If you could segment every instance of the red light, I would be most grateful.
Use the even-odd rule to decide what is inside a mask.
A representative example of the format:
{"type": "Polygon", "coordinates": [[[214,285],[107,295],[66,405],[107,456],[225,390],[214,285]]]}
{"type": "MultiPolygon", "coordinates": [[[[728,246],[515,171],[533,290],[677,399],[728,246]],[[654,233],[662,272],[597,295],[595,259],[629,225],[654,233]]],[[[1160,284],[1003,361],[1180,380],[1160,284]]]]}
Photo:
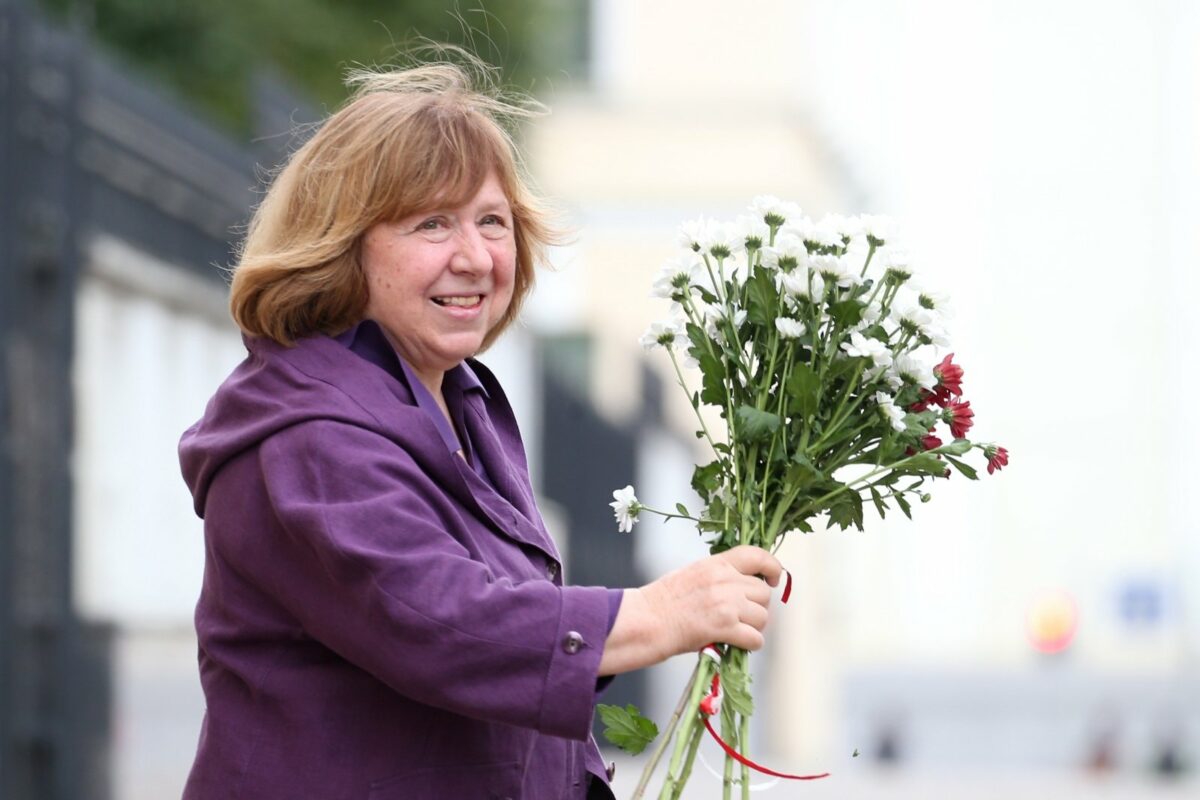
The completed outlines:
{"type": "Polygon", "coordinates": [[[1071,643],[1076,633],[1079,619],[1078,608],[1073,598],[1066,591],[1056,590],[1039,595],[1033,602],[1027,616],[1027,632],[1031,643],[1036,650],[1043,653],[1056,653],[1064,651],[1071,643]]]}

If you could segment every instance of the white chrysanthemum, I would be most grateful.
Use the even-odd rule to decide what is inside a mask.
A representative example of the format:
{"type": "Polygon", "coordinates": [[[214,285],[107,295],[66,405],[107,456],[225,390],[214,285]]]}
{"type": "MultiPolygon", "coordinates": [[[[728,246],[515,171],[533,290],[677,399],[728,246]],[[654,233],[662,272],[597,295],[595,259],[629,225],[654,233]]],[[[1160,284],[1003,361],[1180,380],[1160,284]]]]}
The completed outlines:
{"type": "Polygon", "coordinates": [[[860,326],[864,328],[872,326],[879,322],[882,316],[882,308],[872,303],[862,308],[860,326]]]}
{"type": "Polygon", "coordinates": [[[858,217],[848,217],[837,214],[828,214],[817,223],[818,228],[829,231],[837,235],[839,239],[838,246],[844,244],[846,240],[854,238],[861,231],[861,224],[858,217]]]}
{"type": "Polygon", "coordinates": [[[760,195],[753,199],[750,206],[750,213],[768,224],[778,226],[788,221],[795,221],[803,217],[802,209],[796,203],[783,201],[772,195],[760,195]]]}
{"type": "Polygon", "coordinates": [[[823,279],[820,275],[810,273],[805,268],[790,273],[782,272],[777,273],[777,280],[780,287],[791,297],[797,298],[802,297],[810,297],[814,301],[819,303],[823,300],[825,287],[823,279]]]}
{"type": "Polygon", "coordinates": [[[663,322],[653,322],[638,341],[648,352],[659,346],[669,348],[686,347],[688,343],[686,333],[681,323],[674,320],[663,322]]]}
{"type": "Polygon", "coordinates": [[[685,249],[704,254],[709,254],[719,258],[725,258],[742,251],[744,247],[744,241],[739,240],[737,231],[733,225],[702,217],[701,218],[683,223],[679,230],[678,241],[685,249]]]}
{"type": "Polygon", "coordinates": [[[947,348],[951,346],[951,342],[945,329],[935,324],[926,330],[925,335],[931,344],[941,348],[947,348]]]}
{"type": "Polygon", "coordinates": [[[688,253],[670,259],[665,263],[656,277],[652,287],[651,296],[670,299],[677,291],[686,290],[699,282],[703,274],[703,264],[696,253],[688,253]]]}
{"type": "Polygon", "coordinates": [[[708,229],[719,223],[707,217],[701,217],[696,219],[691,219],[679,226],[679,234],[678,238],[679,246],[694,252],[706,251],[709,238],[708,229]]]}
{"type": "Polygon", "coordinates": [[[706,237],[701,241],[702,250],[718,258],[725,258],[743,251],[745,247],[744,239],[740,236],[736,225],[727,223],[712,223],[706,231],[706,237]]]}
{"type": "Polygon", "coordinates": [[[857,285],[861,280],[857,269],[852,266],[849,259],[832,255],[818,255],[810,257],[810,266],[813,271],[819,273],[827,283],[834,284],[842,288],[847,288],[857,285]]]}
{"type": "Polygon", "coordinates": [[[940,325],[937,317],[930,311],[920,306],[911,306],[898,310],[894,309],[892,315],[895,322],[901,329],[911,334],[919,335],[923,342],[935,344],[940,347],[948,347],[950,343],[944,327],[940,325]]]}
{"type": "Polygon", "coordinates": [[[711,223],[705,217],[700,218],[682,223],[678,230],[677,240],[679,245],[687,250],[697,252],[702,249],[701,242],[705,240],[707,227],[711,223]]]}
{"type": "Polygon", "coordinates": [[[742,215],[737,218],[733,226],[736,236],[741,242],[744,250],[759,250],[766,246],[770,237],[770,229],[760,216],[742,215]]]}
{"type": "Polygon", "coordinates": [[[775,325],[778,331],[783,338],[797,338],[803,335],[805,331],[804,325],[799,321],[785,317],[778,317],[775,321],[775,325]]]}
{"type": "Polygon", "coordinates": [[[802,240],[797,236],[791,233],[779,233],[776,238],[775,244],[764,248],[762,256],[762,266],[787,272],[793,272],[806,266],[808,262],[808,252],[802,240]]]}
{"type": "Polygon", "coordinates": [[[910,257],[908,253],[898,248],[886,247],[877,251],[873,264],[878,263],[878,268],[887,280],[897,285],[903,285],[912,278],[913,272],[910,263],[910,257]]]}
{"type": "Polygon", "coordinates": [[[908,287],[917,294],[917,302],[921,307],[934,313],[943,319],[953,318],[954,314],[947,294],[926,288],[914,279],[909,282],[908,287]]]}
{"type": "Polygon", "coordinates": [[[889,217],[881,215],[860,215],[859,220],[862,232],[871,243],[878,246],[884,244],[894,236],[894,221],[889,217]]]}
{"type": "Polygon", "coordinates": [[[616,521],[620,532],[631,532],[633,525],[637,522],[642,506],[638,501],[632,486],[628,485],[622,489],[618,489],[613,492],[614,501],[609,504],[613,509],[616,521]]]}
{"type": "Polygon", "coordinates": [[[867,337],[858,332],[851,332],[850,341],[842,343],[841,347],[849,356],[854,357],[870,358],[874,367],[886,367],[891,365],[893,361],[892,353],[886,344],[876,339],[867,337]]]}
{"type": "MultiPolygon", "coordinates": [[[[726,340],[726,322],[727,314],[724,306],[720,304],[705,305],[701,310],[705,321],[705,329],[710,338],[726,340]]],[[[732,321],[734,329],[740,328],[747,318],[747,310],[735,308],[732,321]]]]}
{"type": "Polygon", "coordinates": [[[911,353],[907,353],[896,356],[889,372],[889,376],[902,382],[909,382],[931,391],[935,388],[937,380],[931,365],[911,353]]]}
{"type": "Polygon", "coordinates": [[[904,411],[895,405],[892,397],[882,392],[876,392],[874,397],[880,409],[894,430],[901,432],[906,430],[904,411]]]}
{"type": "Polygon", "coordinates": [[[807,243],[824,248],[839,248],[844,245],[843,234],[839,228],[840,218],[827,217],[814,224],[809,225],[804,236],[807,243]]]}
{"type": "Polygon", "coordinates": [[[934,321],[932,314],[919,306],[910,306],[902,308],[893,308],[892,315],[896,323],[908,332],[924,334],[926,330],[932,326],[934,321]]]}

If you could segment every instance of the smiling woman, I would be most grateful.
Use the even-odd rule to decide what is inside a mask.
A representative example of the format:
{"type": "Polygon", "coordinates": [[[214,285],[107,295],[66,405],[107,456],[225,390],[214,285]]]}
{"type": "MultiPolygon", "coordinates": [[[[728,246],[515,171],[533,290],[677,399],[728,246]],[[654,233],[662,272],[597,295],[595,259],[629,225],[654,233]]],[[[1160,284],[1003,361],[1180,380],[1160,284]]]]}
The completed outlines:
{"type": "Polygon", "coordinates": [[[495,174],[489,174],[474,197],[458,207],[414,214],[395,222],[377,223],[364,233],[361,250],[361,265],[368,287],[367,317],[379,323],[391,344],[436,397],[443,373],[479,351],[488,335],[503,320],[513,298],[516,251],[511,210],[505,193],[495,174]]]}
{"type": "Polygon", "coordinates": [[[512,322],[532,285],[534,267],[555,231],[520,176],[515,150],[499,121],[530,114],[531,105],[507,102],[486,85],[487,69],[468,59],[468,69],[445,64],[352,76],[359,91],[288,160],[257,209],[234,273],[230,303],[249,352],[179,443],[183,472],[205,526],[207,563],[195,617],[207,711],[185,798],[476,798],[612,798],[603,764],[590,732],[596,699],[611,677],[720,640],[753,650],[761,646],[770,590],[755,574],[777,583],[780,564],[765,551],[743,547],[710,557],[635,590],[564,585],[560,557],[536,506],[519,431],[501,386],[476,356],[512,322]]]}

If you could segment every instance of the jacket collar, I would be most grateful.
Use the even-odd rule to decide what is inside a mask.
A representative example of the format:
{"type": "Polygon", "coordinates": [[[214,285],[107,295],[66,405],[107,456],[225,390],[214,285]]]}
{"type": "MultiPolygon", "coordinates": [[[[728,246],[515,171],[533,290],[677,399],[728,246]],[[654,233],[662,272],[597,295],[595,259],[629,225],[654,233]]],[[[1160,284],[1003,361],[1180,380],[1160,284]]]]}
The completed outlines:
{"type": "Polygon", "coordinates": [[[516,421],[503,390],[490,371],[477,361],[463,362],[484,391],[466,398],[466,420],[479,457],[496,484],[494,488],[478,476],[464,460],[448,451],[433,420],[418,405],[408,381],[375,363],[375,359],[347,354],[348,343],[363,334],[372,353],[387,362],[386,353],[378,348],[381,341],[392,359],[397,358],[376,324],[367,320],[335,338],[322,335],[307,337],[289,348],[263,338],[247,339],[250,351],[263,357],[280,359],[311,378],[338,389],[358,410],[365,425],[405,449],[433,480],[503,536],[536,548],[557,561],[557,550],[541,522],[529,485],[526,459],[516,421]]]}

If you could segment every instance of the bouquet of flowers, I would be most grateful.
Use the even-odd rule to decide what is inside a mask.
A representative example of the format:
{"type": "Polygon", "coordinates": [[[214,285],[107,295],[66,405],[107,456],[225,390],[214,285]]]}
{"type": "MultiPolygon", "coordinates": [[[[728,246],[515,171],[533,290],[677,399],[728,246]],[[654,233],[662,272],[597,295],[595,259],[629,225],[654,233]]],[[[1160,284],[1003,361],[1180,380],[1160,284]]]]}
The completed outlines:
{"type": "MultiPolygon", "coordinates": [[[[945,330],[947,298],[918,284],[904,252],[895,246],[887,218],[830,216],[814,222],[793,204],[762,196],[733,224],[702,219],[683,225],[679,234],[684,253],[666,263],[652,293],[672,302],[672,319],[653,324],[641,340],[648,349],[665,348],[699,423],[697,435],[711,446],[712,460],[695,468],[691,483],[704,505],[695,515],[680,503],[670,512],[641,505],[631,486],[614,493],[613,508],[622,531],[630,531],[642,512],[693,521],[715,554],[744,543],[775,551],[788,534],[810,532],[820,516],[830,526],[862,528],[868,504],[882,517],[894,506],[911,519],[912,501],[928,502],[928,486],[957,472],[973,481],[979,474],[963,457],[976,450],[991,474],[1009,463],[1006,448],[966,438],[975,421],[970,402],[963,399],[963,370],[951,354],[937,358],[949,344],[945,330]],[[725,424],[723,437],[707,422],[703,407],[714,407],[725,424]],[[699,368],[698,382],[688,383],[683,367],[699,368]]],[[[643,774],[634,798],[641,797],[657,764],[673,740],[668,771],[659,798],[678,798],[690,774],[701,738],[707,729],[725,749],[724,796],[729,799],[735,782],[748,799],[750,768],[797,779],[761,768],[745,757],[752,702],[747,651],[718,644],[704,650],[679,705],[643,774]],[[719,718],[719,734],[709,718],[719,718]]],[[[657,736],[657,728],[633,707],[600,707],[610,741],[638,753],[657,736]]]]}

